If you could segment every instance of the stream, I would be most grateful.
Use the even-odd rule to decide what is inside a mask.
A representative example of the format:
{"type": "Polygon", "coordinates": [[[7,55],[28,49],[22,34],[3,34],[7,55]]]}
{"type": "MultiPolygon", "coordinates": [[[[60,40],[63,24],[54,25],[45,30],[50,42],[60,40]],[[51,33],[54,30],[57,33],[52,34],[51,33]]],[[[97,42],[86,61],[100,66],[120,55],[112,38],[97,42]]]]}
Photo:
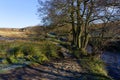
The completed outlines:
{"type": "MultiPolygon", "coordinates": [[[[115,80],[120,80],[120,52],[114,52],[106,51],[101,54],[101,58],[105,64],[106,65],[106,69],[108,73],[109,76],[115,80]]],[[[90,53],[92,53],[92,47],[91,46],[87,46],[87,51],[90,53]]]]}
{"type": "Polygon", "coordinates": [[[106,52],[108,51],[104,52],[101,56],[101,59],[105,62],[107,71],[108,71],[108,75],[110,76],[115,80],[120,80],[120,53],[106,52]]]}

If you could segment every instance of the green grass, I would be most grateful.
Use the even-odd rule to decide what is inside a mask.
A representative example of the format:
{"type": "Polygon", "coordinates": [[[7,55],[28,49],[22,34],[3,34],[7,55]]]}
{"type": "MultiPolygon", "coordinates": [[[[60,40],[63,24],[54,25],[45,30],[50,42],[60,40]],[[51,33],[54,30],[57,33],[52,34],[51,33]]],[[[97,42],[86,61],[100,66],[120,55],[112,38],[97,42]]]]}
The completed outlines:
{"type": "MultiPolygon", "coordinates": [[[[50,61],[52,59],[60,58],[59,57],[59,55],[57,54],[60,48],[51,41],[33,41],[35,42],[27,41],[16,41],[12,42],[0,42],[0,52],[2,52],[1,54],[5,56],[0,56],[1,58],[5,58],[5,60],[3,60],[4,65],[5,64],[12,63],[10,64],[15,63],[22,63],[25,61],[24,60],[29,61],[31,61],[31,63],[36,65],[36,63],[42,63],[50,61]],[[23,62],[22,60],[21,60],[19,59],[23,59],[23,62]]],[[[79,63],[83,70],[85,70],[85,73],[83,75],[81,80],[90,80],[88,79],[95,80],[112,80],[108,77],[107,72],[104,67],[105,67],[103,62],[98,58],[92,57],[83,57],[81,58],[79,54],[80,54],[79,50],[77,51],[76,51],[74,55],[76,54],[76,58],[77,56],[80,60],[80,62],[79,63]]],[[[66,45],[62,43],[60,43],[63,45],[66,45]]]]}
{"type": "Polygon", "coordinates": [[[82,67],[86,69],[87,71],[91,73],[102,74],[107,76],[107,73],[104,67],[105,67],[104,63],[99,59],[95,58],[82,58],[84,59],[80,59],[80,63],[82,67]]]}
{"type": "Polygon", "coordinates": [[[107,75],[107,71],[105,70],[105,66],[103,62],[98,58],[96,57],[97,58],[93,57],[85,57],[80,59],[80,63],[81,67],[85,70],[87,74],[84,75],[82,80],[86,80],[90,79],[95,80],[113,80],[107,75]]]}
{"type": "Polygon", "coordinates": [[[5,56],[3,57],[4,56],[0,56],[1,58],[5,58],[5,61],[2,62],[7,63],[18,63],[20,62],[19,59],[24,59],[35,62],[42,63],[48,61],[52,59],[59,58],[58,54],[57,53],[57,52],[59,48],[59,47],[49,41],[32,42],[30,41],[16,41],[14,42],[0,42],[0,52],[3,52],[0,54],[5,56]]]}

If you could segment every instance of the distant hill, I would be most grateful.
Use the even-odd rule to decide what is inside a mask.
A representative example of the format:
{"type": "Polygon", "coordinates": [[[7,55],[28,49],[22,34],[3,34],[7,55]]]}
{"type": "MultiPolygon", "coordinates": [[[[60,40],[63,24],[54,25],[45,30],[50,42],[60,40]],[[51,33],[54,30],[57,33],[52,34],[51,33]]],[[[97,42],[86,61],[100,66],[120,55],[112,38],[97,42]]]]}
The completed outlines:
{"type": "Polygon", "coordinates": [[[0,36],[2,37],[6,37],[19,38],[26,38],[27,36],[25,32],[21,32],[19,29],[13,28],[0,28],[0,36]]]}
{"type": "Polygon", "coordinates": [[[113,37],[118,36],[116,37],[120,36],[120,21],[116,21],[118,22],[110,22],[106,24],[101,24],[93,25],[90,27],[91,33],[95,34],[93,35],[97,34],[96,35],[100,33],[102,33],[102,30],[104,32],[105,36],[110,36],[108,37],[113,36],[113,37]]]}
{"type": "MultiPolygon", "coordinates": [[[[71,38],[72,37],[71,35],[72,31],[70,30],[72,30],[72,26],[69,24],[65,25],[55,27],[57,26],[54,26],[50,27],[38,26],[39,25],[35,26],[31,26],[23,28],[0,28],[0,36],[7,37],[15,37],[22,38],[35,37],[39,37],[43,36],[42,37],[46,35],[48,33],[53,32],[57,34],[58,35],[66,35],[68,36],[67,37],[71,38]],[[69,34],[69,37],[68,35],[69,34]]],[[[119,37],[120,35],[120,22],[110,22],[110,24],[109,22],[105,28],[104,25],[104,24],[91,25],[89,28],[91,31],[91,33],[96,33],[94,34],[98,33],[96,34],[100,33],[103,29],[106,30],[107,34],[108,32],[112,34],[114,33],[118,35],[119,37]]]]}
{"type": "Polygon", "coordinates": [[[44,31],[45,31],[43,26],[28,26],[30,27],[20,28],[0,28],[0,36],[3,37],[17,38],[27,38],[33,36],[33,37],[37,35],[43,35],[44,31]]]}

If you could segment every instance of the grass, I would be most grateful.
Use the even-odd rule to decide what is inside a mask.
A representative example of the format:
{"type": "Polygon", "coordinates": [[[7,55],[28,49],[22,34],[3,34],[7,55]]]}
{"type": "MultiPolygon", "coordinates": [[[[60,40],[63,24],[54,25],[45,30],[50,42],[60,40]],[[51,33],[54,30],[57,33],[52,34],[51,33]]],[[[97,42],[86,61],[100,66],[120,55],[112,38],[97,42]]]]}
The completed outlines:
{"type": "Polygon", "coordinates": [[[81,67],[88,73],[85,75],[84,75],[82,80],[89,80],[87,79],[96,80],[112,80],[107,74],[107,72],[105,68],[105,66],[103,62],[103,61],[98,58],[92,57],[85,57],[80,59],[80,63],[81,67]]]}
{"type": "Polygon", "coordinates": [[[95,55],[97,56],[87,55],[89,56],[83,56],[81,55],[81,51],[79,50],[75,50],[71,53],[78,59],[79,59],[78,63],[79,63],[83,70],[84,71],[82,76],[81,79],[82,80],[112,80],[108,75],[108,73],[106,69],[105,68],[105,63],[101,60],[99,56],[95,55]]]}
{"type": "Polygon", "coordinates": [[[0,54],[5,56],[3,57],[2,55],[1,58],[5,58],[5,61],[2,62],[7,63],[18,63],[20,62],[19,59],[24,59],[35,62],[42,63],[50,60],[53,59],[59,58],[58,54],[57,53],[57,52],[59,48],[60,47],[58,47],[50,42],[51,41],[41,41],[39,42],[35,41],[37,42],[25,41],[20,42],[22,41],[15,41],[13,42],[0,42],[0,52],[3,52],[0,54]]]}
{"type": "MultiPolygon", "coordinates": [[[[50,61],[52,59],[60,58],[59,57],[59,55],[57,54],[60,48],[54,44],[52,43],[54,42],[64,45],[67,43],[65,42],[66,43],[59,41],[58,41],[54,39],[50,40],[52,41],[45,40],[39,41],[17,41],[11,42],[1,41],[0,44],[0,58],[5,58],[5,60],[3,60],[3,63],[6,64],[23,63],[24,63],[24,60],[29,61],[33,62],[31,63],[37,65],[37,63],[42,63],[50,61]],[[19,59],[23,59],[23,61],[21,60],[19,59]]],[[[96,80],[111,80],[108,76],[106,71],[104,67],[105,67],[103,62],[98,58],[88,57],[82,57],[84,58],[80,58],[80,63],[79,63],[81,67],[85,70],[87,74],[84,74],[81,80],[89,80],[87,79],[96,80]]],[[[74,54],[78,58],[80,57],[79,52],[80,54],[79,50],[76,50],[74,54]]]]}
{"type": "Polygon", "coordinates": [[[9,31],[0,30],[0,35],[4,37],[8,37],[19,38],[26,38],[27,36],[25,32],[16,31],[8,30],[9,31]]]}
{"type": "Polygon", "coordinates": [[[99,59],[95,58],[91,59],[93,58],[84,58],[79,60],[82,61],[79,63],[83,65],[80,65],[85,68],[88,72],[93,73],[99,74],[97,73],[102,74],[107,76],[107,72],[106,72],[104,67],[105,67],[103,62],[99,59]]]}

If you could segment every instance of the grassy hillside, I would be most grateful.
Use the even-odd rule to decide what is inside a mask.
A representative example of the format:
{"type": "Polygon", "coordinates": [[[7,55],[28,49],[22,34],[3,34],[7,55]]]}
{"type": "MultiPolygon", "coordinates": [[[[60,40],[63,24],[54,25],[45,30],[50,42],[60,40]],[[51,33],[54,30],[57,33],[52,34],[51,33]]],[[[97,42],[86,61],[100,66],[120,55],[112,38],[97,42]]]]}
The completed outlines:
{"type": "MultiPolygon", "coordinates": [[[[18,29],[14,28],[0,28],[0,36],[5,37],[20,38],[29,38],[27,37],[32,38],[30,37],[34,38],[33,37],[35,38],[40,37],[38,38],[42,37],[41,38],[45,37],[47,33],[52,32],[56,33],[58,36],[62,36],[60,35],[64,36],[67,35],[67,36],[71,41],[72,36],[71,35],[72,31],[71,30],[72,28],[70,24],[66,24],[68,25],[58,26],[59,27],[55,26],[50,27],[36,26],[32,26],[18,29]]],[[[112,23],[108,23],[106,27],[104,27],[104,24],[101,24],[91,25],[89,28],[93,34],[100,33],[103,29],[106,33],[107,31],[107,34],[113,35],[113,36],[117,34],[118,35],[120,35],[120,22],[110,22],[112,23]]]]}
{"type": "Polygon", "coordinates": [[[31,35],[34,36],[40,34],[38,35],[42,35],[43,31],[42,27],[38,26],[33,26],[33,27],[19,28],[0,28],[0,36],[3,37],[16,38],[27,38],[31,36],[31,35]]]}
{"type": "Polygon", "coordinates": [[[5,31],[0,29],[0,36],[5,37],[20,38],[26,38],[27,36],[25,32],[18,31],[10,30],[5,31]]]}
{"type": "MultiPolygon", "coordinates": [[[[71,77],[75,80],[81,79],[82,80],[90,80],[88,79],[95,80],[111,80],[108,75],[104,64],[96,55],[95,59],[94,56],[88,57],[80,57],[79,54],[80,53],[79,50],[73,50],[70,45],[71,44],[67,44],[69,41],[64,42],[64,41],[58,39],[58,37],[66,37],[70,40],[72,38],[71,35],[71,25],[67,24],[69,25],[66,25],[58,27],[49,27],[35,26],[18,29],[0,29],[0,34],[2,37],[19,38],[27,38],[27,40],[23,41],[16,40],[12,42],[6,41],[0,41],[0,58],[4,60],[1,61],[2,64],[23,64],[28,61],[32,63],[28,64],[31,66],[33,66],[31,71],[31,69],[29,70],[32,72],[34,67],[36,67],[35,71],[36,70],[39,68],[42,68],[39,66],[45,66],[46,64],[47,68],[42,70],[46,70],[44,71],[39,70],[40,72],[34,74],[41,74],[39,73],[44,72],[53,73],[54,75],[60,75],[60,73],[58,72],[59,73],[54,72],[55,71],[55,67],[57,70],[58,71],[62,71],[67,72],[70,74],[71,74],[69,69],[68,62],[64,67],[63,62],[65,61],[63,60],[69,61],[66,57],[65,59],[66,55],[70,60],[75,61],[80,68],[81,66],[81,72],[74,72],[72,77],[69,75],[64,77],[68,78],[71,77]],[[49,64],[52,65],[51,62],[54,61],[53,63],[54,65],[56,60],[60,61],[59,64],[63,64],[59,66],[58,67],[58,68],[53,66],[54,67],[52,71],[53,71],[53,72],[49,72],[49,67],[53,67],[51,66],[48,66],[49,64]],[[50,33],[51,32],[52,32],[58,35],[56,36],[51,38],[46,35],[50,33]],[[40,38],[44,38],[44,40],[37,40],[40,38]],[[33,39],[37,39],[36,41],[33,39]],[[29,39],[32,38],[33,40],[29,39]],[[78,54],[78,58],[77,56],[78,54]],[[67,69],[69,70],[66,70],[67,69]]],[[[16,72],[16,73],[21,75],[21,73],[20,72],[16,72]]],[[[26,68],[30,68],[31,67],[26,66],[26,68]]],[[[75,67],[74,67],[73,70],[77,68],[75,67]]],[[[71,64],[75,65],[71,62],[70,64],[71,64]]],[[[41,77],[40,75],[38,78],[41,77]]],[[[65,79],[60,79],[63,80],[65,79]]],[[[97,29],[99,29],[98,27],[97,29]]],[[[58,64],[58,62],[56,63],[58,64]]],[[[21,71],[23,71],[22,69],[21,71]]],[[[55,76],[57,77],[59,76],[55,76]]],[[[52,80],[54,80],[53,78],[52,80]]],[[[43,76],[43,73],[42,74],[43,76]]]]}

